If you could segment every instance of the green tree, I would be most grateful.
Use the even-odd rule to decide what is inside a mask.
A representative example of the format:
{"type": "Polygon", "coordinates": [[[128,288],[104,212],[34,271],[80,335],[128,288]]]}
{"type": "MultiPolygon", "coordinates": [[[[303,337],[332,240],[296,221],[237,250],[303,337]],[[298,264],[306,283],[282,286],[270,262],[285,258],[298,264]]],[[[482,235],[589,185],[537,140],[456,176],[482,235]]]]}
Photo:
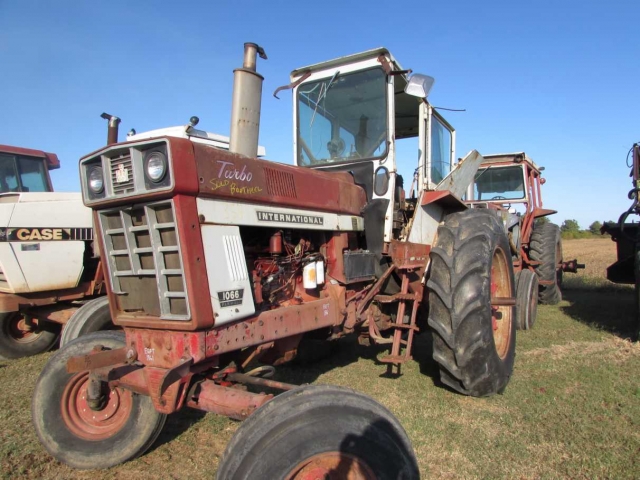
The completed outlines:
{"type": "Polygon", "coordinates": [[[602,223],[598,221],[594,221],[589,227],[589,231],[593,234],[597,234],[596,235],[600,234],[600,230],[602,226],[602,223]]]}
{"type": "Polygon", "coordinates": [[[535,223],[537,225],[541,225],[550,223],[550,222],[549,218],[545,216],[546,217],[540,217],[536,218],[535,223]]]}
{"type": "Polygon", "coordinates": [[[563,223],[561,227],[561,231],[564,233],[577,233],[581,230],[577,221],[573,219],[568,219],[563,222],[563,223]]]}

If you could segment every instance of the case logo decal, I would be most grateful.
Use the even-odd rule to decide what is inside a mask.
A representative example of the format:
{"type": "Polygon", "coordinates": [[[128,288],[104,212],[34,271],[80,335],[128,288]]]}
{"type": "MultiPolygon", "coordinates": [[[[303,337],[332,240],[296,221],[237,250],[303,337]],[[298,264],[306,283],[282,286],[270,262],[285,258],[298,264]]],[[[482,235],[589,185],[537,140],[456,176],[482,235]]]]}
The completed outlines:
{"type": "Polygon", "coordinates": [[[18,227],[14,228],[0,228],[0,242],[21,242],[44,241],[81,241],[93,239],[93,230],[90,228],[39,228],[18,227]]]}

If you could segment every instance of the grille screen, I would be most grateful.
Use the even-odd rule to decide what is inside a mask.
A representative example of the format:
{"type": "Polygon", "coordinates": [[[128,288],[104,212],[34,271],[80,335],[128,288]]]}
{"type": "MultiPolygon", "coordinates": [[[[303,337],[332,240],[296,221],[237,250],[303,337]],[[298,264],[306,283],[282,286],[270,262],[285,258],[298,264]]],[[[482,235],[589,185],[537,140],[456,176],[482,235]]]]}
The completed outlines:
{"type": "Polygon", "coordinates": [[[169,320],[189,320],[189,311],[179,244],[172,202],[168,201],[100,213],[101,224],[104,233],[109,263],[111,280],[114,291],[118,296],[119,309],[126,312],[139,312],[169,320]]]}
{"type": "Polygon", "coordinates": [[[270,195],[293,198],[297,198],[294,177],[291,173],[283,172],[271,168],[265,167],[264,169],[266,181],[267,191],[270,195]]]}
{"type": "Polygon", "coordinates": [[[127,155],[116,158],[110,160],[110,167],[111,177],[113,189],[113,193],[117,195],[131,193],[135,191],[131,156],[127,155]]]}

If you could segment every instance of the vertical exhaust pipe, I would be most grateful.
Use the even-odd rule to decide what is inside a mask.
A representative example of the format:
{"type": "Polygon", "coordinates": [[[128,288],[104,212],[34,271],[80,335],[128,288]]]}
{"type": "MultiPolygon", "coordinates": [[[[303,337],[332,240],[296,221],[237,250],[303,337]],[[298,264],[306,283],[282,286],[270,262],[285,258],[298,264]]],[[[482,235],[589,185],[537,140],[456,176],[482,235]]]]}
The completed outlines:
{"type": "Polygon", "coordinates": [[[118,143],[118,131],[121,120],[119,117],[106,113],[102,113],[101,118],[108,120],[108,126],[107,145],[111,145],[117,143],[118,143]]]}
{"type": "Polygon", "coordinates": [[[253,43],[244,43],[244,58],[243,67],[234,70],[234,79],[232,107],[229,151],[251,157],[257,157],[260,118],[262,86],[264,78],[256,72],[256,63],[258,54],[262,59],[268,59],[263,48],[253,43]]]}

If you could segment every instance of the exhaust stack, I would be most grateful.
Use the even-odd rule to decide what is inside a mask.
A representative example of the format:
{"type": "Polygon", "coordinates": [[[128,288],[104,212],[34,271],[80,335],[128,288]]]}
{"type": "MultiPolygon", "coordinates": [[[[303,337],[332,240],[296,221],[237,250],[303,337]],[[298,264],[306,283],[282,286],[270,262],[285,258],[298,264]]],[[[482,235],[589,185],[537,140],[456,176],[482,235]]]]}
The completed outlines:
{"type": "Polygon", "coordinates": [[[263,48],[253,43],[244,43],[244,58],[243,67],[234,70],[234,80],[232,106],[229,151],[251,157],[257,157],[260,118],[262,86],[264,78],[256,72],[256,65],[257,55],[266,60],[267,58],[263,48]]]}
{"type": "Polygon", "coordinates": [[[118,135],[119,125],[121,121],[119,117],[106,113],[102,113],[101,118],[108,120],[108,126],[107,145],[111,145],[117,143],[118,143],[118,135]]]}

